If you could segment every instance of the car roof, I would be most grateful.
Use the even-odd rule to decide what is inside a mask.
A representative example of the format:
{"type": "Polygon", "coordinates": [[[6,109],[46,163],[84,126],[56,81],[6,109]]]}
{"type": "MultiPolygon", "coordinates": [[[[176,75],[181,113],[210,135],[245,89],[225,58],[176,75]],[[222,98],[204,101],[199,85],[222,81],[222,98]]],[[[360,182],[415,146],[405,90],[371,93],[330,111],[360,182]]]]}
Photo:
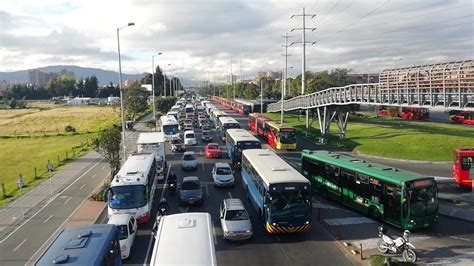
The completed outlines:
{"type": "Polygon", "coordinates": [[[184,132],[185,134],[189,133],[193,133],[194,135],[194,130],[187,130],[184,132]]]}
{"type": "Polygon", "coordinates": [[[214,164],[216,165],[215,166],[219,168],[230,168],[230,167],[229,163],[218,162],[214,164]]]}
{"type": "Polygon", "coordinates": [[[183,155],[192,154],[196,155],[195,154],[195,152],[193,151],[185,151],[183,155]]]}
{"type": "Polygon", "coordinates": [[[216,143],[208,143],[207,146],[213,145],[217,145],[218,146],[220,144],[216,143]]]}
{"type": "Polygon", "coordinates": [[[128,213],[125,213],[121,214],[115,214],[111,215],[108,221],[108,224],[122,225],[126,225],[129,221],[132,214],[128,213]]]}
{"type": "Polygon", "coordinates": [[[225,205],[227,210],[245,210],[245,208],[242,201],[240,199],[234,198],[226,198],[228,199],[224,199],[225,205]]]}
{"type": "Polygon", "coordinates": [[[199,181],[199,178],[196,176],[188,176],[183,178],[183,182],[198,181],[199,181]]]}

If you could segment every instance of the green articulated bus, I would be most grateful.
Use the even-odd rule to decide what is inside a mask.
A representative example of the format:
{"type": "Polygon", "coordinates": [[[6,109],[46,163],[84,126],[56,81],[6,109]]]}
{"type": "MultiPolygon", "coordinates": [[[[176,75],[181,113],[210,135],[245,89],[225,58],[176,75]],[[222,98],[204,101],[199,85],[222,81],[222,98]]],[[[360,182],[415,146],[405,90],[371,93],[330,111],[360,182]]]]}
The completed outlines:
{"type": "Polygon", "coordinates": [[[302,174],[309,179],[314,190],[323,196],[337,201],[369,216],[377,220],[382,220],[403,229],[413,229],[429,227],[437,222],[438,216],[438,209],[437,186],[433,177],[427,177],[416,173],[374,163],[337,153],[325,151],[315,151],[303,150],[302,155],[302,174]]]}

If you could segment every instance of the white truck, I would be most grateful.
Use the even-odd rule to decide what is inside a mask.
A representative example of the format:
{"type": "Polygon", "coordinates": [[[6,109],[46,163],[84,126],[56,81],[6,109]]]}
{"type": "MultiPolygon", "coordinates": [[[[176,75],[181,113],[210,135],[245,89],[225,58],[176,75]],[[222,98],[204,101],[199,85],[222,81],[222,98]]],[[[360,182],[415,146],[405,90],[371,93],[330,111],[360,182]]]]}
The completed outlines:
{"type": "Polygon", "coordinates": [[[148,132],[146,133],[140,133],[137,142],[137,151],[140,153],[146,152],[153,153],[156,159],[157,164],[157,172],[158,180],[164,180],[164,175],[165,177],[167,165],[165,155],[165,137],[163,132],[148,132]]]}

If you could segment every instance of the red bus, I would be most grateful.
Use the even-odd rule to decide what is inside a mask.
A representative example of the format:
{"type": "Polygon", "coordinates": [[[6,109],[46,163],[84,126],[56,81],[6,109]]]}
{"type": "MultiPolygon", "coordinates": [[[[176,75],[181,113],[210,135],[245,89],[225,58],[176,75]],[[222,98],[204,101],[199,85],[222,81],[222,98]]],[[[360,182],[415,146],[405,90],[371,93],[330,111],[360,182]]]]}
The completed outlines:
{"type": "Polygon", "coordinates": [[[472,188],[472,184],[474,177],[474,148],[462,148],[458,149],[455,149],[453,155],[453,160],[454,164],[453,169],[453,176],[457,184],[462,187],[468,188],[472,188]]]}
{"type": "Polygon", "coordinates": [[[474,112],[470,111],[456,111],[452,110],[454,111],[450,111],[451,117],[450,116],[451,121],[458,123],[465,124],[474,125],[474,112]]]}
{"type": "Polygon", "coordinates": [[[258,133],[257,130],[257,119],[263,117],[259,114],[257,113],[250,113],[248,117],[249,118],[248,125],[251,132],[258,133]]]}
{"type": "MultiPolygon", "coordinates": [[[[428,119],[429,117],[429,109],[427,108],[415,107],[396,107],[396,116],[406,119],[413,120],[421,120],[428,119]]],[[[383,116],[392,116],[391,111],[387,106],[381,106],[379,112],[378,110],[378,115],[383,116]]]]}

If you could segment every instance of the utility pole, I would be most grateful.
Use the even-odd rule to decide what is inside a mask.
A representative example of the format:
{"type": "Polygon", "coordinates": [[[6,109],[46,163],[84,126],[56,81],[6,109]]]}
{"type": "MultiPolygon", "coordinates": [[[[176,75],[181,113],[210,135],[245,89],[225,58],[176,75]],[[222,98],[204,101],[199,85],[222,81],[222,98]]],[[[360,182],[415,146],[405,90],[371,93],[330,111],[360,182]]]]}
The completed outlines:
{"type": "Polygon", "coordinates": [[[230,74],[231,82],[231,86],[233,90],[233,99],[235,99],[235,90],[233,80],[233,66],[232,57],[231,59],[231,63],[230,61],[231,67],[231,76],[230,74]]]}
{"type": "Polygon", "coordinates": [[[242,83],[242,64],[241,57],[239,61],[240,61],[240,83],[242,83]]]}
{"type": "Polygon", "coordinates": [[[288,43],[288,38],[292,37],[293,36],[289,36],[287,32],[284,36],[281,37],[285,38],[285,45],[283,45],[281,46],[285,48],[285,54],[283,54],[285,57],[285,68],[284,77],[285,79],[283,85],[283,96],[286,96],[287,92],[286,93],[287,85],[287,75],[288,63],[287,65],[288,60],[287,59],[289,55],[288,56],[288,51],[287,51],[289,46],[288,43]]]}
{"type": "MultiPolygon", "coordinates": [[[[301,16],[302,18],[302,27],[300,28],[295,28],[290,31],[292,32],[295,30],[301,30],[302,32],[302,41],[300,42],[294,42],[290,44],[292,45],[296,43],[302,43],[302,88],[301,95],[304,95],[305,91],[305,82],[306,84],[305,77],[306,66],[305,57],[305,49],[306,43],[316,44],[314,43],[316,42],[307,42],[305,32],[306,34],[306,30],[310,30],[313,31],[317,28],[307,28],[306,25],[305,21],[306,17],[311,17],[311,19],[315,17],[317,15],[313,14],[307,14],[305,13],[305,9],[303,6],[303,13],[301,14],[292,15],[290,18],[301,16]]],[[[310,110],[306,109],[306,135],[308,134],[309,126],[309,111],[310,110]]]]}
{"type": "Polygon", "coordinates": [[[280,124],[283,125],[284,117],[284,109],[283,111],[284,105],[284,91],[283,78],[285,69],[282,69],[281,76],[282,74],[281,85],[281,117],[280,124]]]}

